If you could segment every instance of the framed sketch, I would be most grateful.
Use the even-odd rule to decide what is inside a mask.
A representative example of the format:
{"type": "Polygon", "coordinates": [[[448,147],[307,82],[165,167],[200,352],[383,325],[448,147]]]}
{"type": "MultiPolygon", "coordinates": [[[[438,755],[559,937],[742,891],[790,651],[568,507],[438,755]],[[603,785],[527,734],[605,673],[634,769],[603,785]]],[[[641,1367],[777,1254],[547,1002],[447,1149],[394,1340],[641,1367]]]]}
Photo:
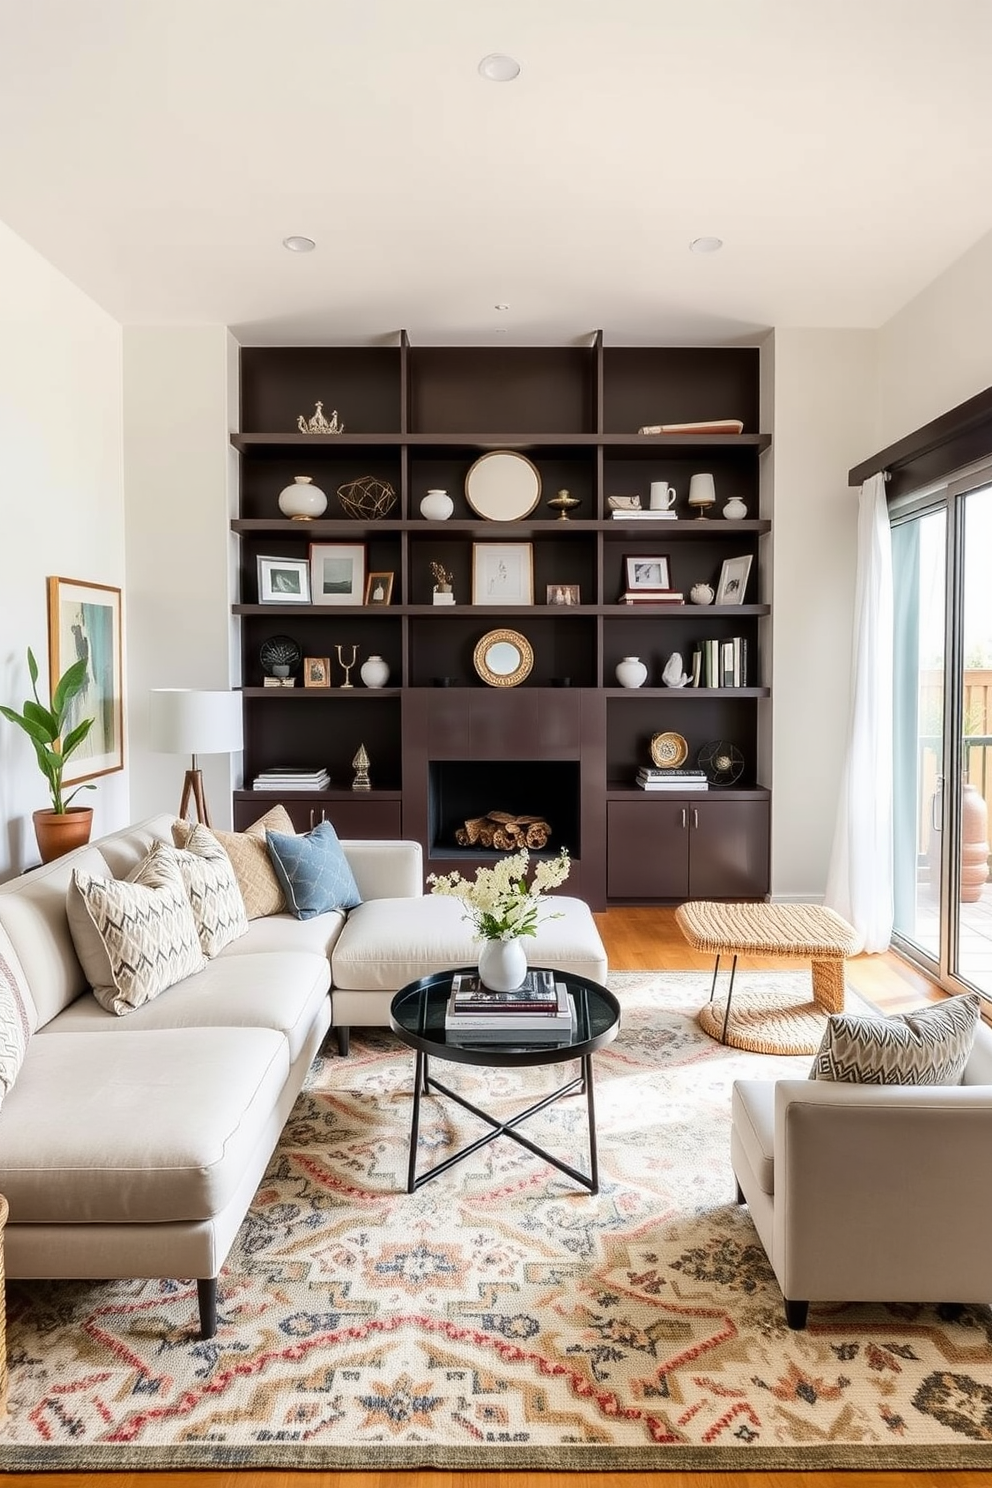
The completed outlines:
{"type": "Polygon", "coordinates": [[[310,568],[308,560],[259,555],[257,560],[258,578],[258,598],[260,603],[293,604],[310,604],[310,568]]]}
{"type": "Polygon", "coordinates": [[[533,604],[533,545],[529,543],[477,543],[473,544],[472,605],[528,606],[533,604]]]}
{"type": "Polygon", "coordinates": [[[581,603],[580,592],[580,585],[572,582],[567,584],[547,584],[546,589],[546,604],[550,606],[576,606],[581,603]]]}
{"type": "Polygon", "coordinates": [[[72,729],[89,716],[95,720],[91,730],[65,767],[63,781],[68,785],[124,769],[123,730],[122,613],[121,588],[50,575],[47,581],[50,679],[53,688],[67,668],[79,659],[86,659],[86,684],[71,704],[68,725],[72,729]]]}
{"type": "Polygon", "coordinates": [[[312,602],[316,605],[362,605],[365,591],[366,557],[366,544],[326,543],[310,543],[310,567],[312,602]]]}
{"type": "Polygon", "coordinates": [[[305,657],[303,665],[303,680],[305,688],[326,688],[331,686],[330,673],[330,659],[326,657],[305,657]]]}
{"type": "Polygon", "coordinates": [[[732,559],[728,559],[723,562],[715,599],[715,605],[728,605],[743,604],[752,559],[749,555],[732,559]]]}
{"type": "Polygon", "coordinates": [[[365,587],[364,602],[368,606],[385,605],[390,605],[394,578],[394,572],[385,572],[373,571],[368,574],[365,587]]]}
{"type": "Polygon", "coordinates": [[[668,590],[671,588],[669,555],[626,555],[623,560],[626,591],[668,590]]]}

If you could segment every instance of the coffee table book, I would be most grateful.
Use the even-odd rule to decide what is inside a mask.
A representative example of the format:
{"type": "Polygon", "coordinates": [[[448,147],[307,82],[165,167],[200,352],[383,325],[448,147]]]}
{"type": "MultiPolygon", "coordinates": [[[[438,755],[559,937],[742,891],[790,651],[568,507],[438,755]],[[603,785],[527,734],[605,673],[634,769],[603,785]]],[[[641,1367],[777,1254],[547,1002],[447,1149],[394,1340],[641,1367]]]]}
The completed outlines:
{"type": "Polygon", "coordinates": [[[526,1010],[498,1004],[487,1004],[489,1011],[461,1011],[456,1004],[453,991],[449,998],[445,1014],[445,1035],[470,1042],[552,1042],[568,1037],[573,1024],[572,1004],[564,983],[556,983],[554,1002],[537,1010],[526,1010]]]}

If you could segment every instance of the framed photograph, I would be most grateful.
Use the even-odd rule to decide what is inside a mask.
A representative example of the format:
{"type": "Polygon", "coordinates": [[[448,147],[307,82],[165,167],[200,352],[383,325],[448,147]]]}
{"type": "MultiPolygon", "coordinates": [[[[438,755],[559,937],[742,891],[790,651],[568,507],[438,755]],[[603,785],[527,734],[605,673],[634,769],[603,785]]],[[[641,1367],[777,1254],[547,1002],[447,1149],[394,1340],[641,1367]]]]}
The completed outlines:
{"type": "Polygon", "coordinates": [[[330,659],[326,657],[305,657],[303,664],[303,680],[305,688],[326,688],[331,686],[330,673],[330,659]]]}
{"type": "Polygon", "coordinates": [[[738,558],[723,560],[715,601],[716,605],[726,605],[743,604],[746,587],[752,560],[751,556],[743,556],[738,558]]]}
{"type": "Polygon", "coordinates": [[[310,566],[308,560],[260,555],[257,560],[258,574],[258,597],[260,603],[291,604],[310,604],[310,566]]]}
{"type": "Polygon", "coordinates": [[[668,590],[672,587],[670,580],[670,564],[668,555],[626,555],[623,560],[625,584],[628,592],[640,590],[668,590]]]}
{"type": "Polygon", "coordinates": [[[580,584],[547,584],[546,589],[546,604],[550,606],[576,606],[581,603],[580,590],[580,584]]]}
{"type": "Polygon", "coordinates": [[[473,544],[472,605],[528,606],[533,604],[533,545],[529,543],[477,543],[473,544]]]}
{"type": "Polygon", "coordinates": [[[90,716],[95,720],[90,732],[66,765],[63,778],[65,786],[124,769],[123,732],[122,611],[121,588],[55,576],[47,578],[50,680],[53,688],[66,669],[81,658],[86,661],[86,685],[72,702],[68,722],[71,729],[90,716]]]}
{"type": "Polygon", "coordinates": [[[362,605],[365,592],[366,544],[328,543],[310,543],[310,567],[312,602],[316,605],[362,605]]]}
{"type": "Polygon", "coordinates": [[[383,572],[373,571],[368,574],[365,587],[364,603],[371,606],[378,605],[390,605],[394,576],[393,572],[383,572]]]}

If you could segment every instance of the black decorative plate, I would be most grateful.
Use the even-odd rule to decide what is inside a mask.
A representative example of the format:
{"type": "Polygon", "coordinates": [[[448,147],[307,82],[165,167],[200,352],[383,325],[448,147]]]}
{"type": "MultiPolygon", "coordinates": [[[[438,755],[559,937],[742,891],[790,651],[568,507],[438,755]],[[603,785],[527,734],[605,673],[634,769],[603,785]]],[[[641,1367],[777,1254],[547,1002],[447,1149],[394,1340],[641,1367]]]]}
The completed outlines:
{"type": "Polygon", "coordinates": [[[278,635],[269,638],[261,644],[259,658],[264,672],[268,675],[277,675],[273,669],[277,666],[288,666],[288,672],[281,675],[290,675],[298,669],[302,660],[302,652],[300,647],[290,636],[278,635]]]}

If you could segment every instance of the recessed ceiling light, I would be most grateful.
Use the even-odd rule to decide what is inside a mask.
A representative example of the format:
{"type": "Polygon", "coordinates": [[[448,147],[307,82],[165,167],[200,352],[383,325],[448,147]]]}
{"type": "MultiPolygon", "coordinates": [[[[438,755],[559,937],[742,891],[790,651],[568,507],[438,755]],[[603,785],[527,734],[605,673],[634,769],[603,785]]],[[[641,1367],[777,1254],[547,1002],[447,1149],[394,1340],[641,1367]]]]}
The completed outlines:
{"type": "Polygon", "coordinates": [[[308,237],[299,235],[292,235],[283,239],[283,245],[287,250],[297,253],[306,253],[314,250],[316,245],[314,240],[308,237]]]}
{"type": "Polygon", "coordinates": [[[514,80],[520,73],[520,64],[513,58],[504,54],[489,54],[480,61],[478,68],[479,74],[488,80],[496,82],[505,82],[514,80]]]}
{"type": "Polygon", "coordinates": [[[720,250],[723,245],[723,240],[715,236],[701,236],[692,240],[689,246],[691,251],[704,254],[712,253],[720,250]]]}

